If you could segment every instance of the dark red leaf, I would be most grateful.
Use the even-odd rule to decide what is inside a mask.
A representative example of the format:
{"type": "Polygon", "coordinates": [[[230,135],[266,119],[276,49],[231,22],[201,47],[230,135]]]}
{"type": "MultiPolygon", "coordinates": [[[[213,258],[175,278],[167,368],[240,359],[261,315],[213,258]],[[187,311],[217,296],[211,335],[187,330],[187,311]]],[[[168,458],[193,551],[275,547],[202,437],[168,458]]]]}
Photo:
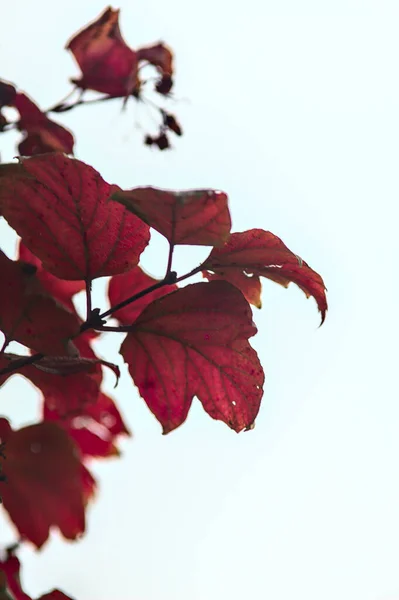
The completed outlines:
{"type": "MultiPolygon", "coordinates": [[[[21,585],[20,574],[21,567],[19,559],[9,549],[6,554],[5,560],[0,561],[0,600],[33,600],[22,589],[21,585]],[[12,593],[11,597],[8,592],[12,593]]],[[[41,596],[39,600],[73,600],[60,591],[55,589],[45,595],[41,596]]]]}
{"type": "Polygon", "coordinates": [[[217,280],[227,280],[241,290],[248,302],[258,308],[262,307],[261,298],[261,282],[259,277],[254,275],[247,275],[243,272],[230,270],[224,271],[220,269],[217,274],[206,271],[202,275],[210,281],[217,280]]]}
{"type": "Polygon", "coordinates": [[[157,68],[162,75],[172,76],[173,72],[173,52],[163,43],[158,43],[151,46],[141,48],[137,50],[137,57],[138,61],[145,61],[157,68]]]}
{"type": "Polygon", "coordinates": [[[4,217],[22,238],[26,247],[43,262],[43,266],[55,276],[70,280],[88,280],[127,271],[138,263],[139,257],[149,240],[149,229],[143,222],[117,203],[108,203],[109,196],[119,188],[107,184],[93,168],[80,161],[69,158],[62,154],[53,153],[25,159],[12,170],[10,165],[1,179],[0,196],[0,208],[4,217]]]}
{"type": "Polygon", "coordinates": [[[213,278],[210,271],[238,286],[247,297],[251,301],[256,305],[258,299],[256,294],[252,299],[253,287],[258,283],[251,278],[263,276],[285,287],[291,282],[296,283],[308,297],[313,296],[317,303],[322,318],[320,323],[323,323],[327,309],[326,290],[323,280],[320,275],[311,269],[306,262],[291,252],[279,238],[272,233],[259,229],[253,229],[240,233],[233,233],[226,244],[222,247],[213,249],[203,265],[205,277],[213,278]]]}
{"type": "Polygon", "coordinates": [[[44,269],[41,261],[20,241],[19,248],[19,259],[34,265],[37,269],[36,273],[37,277],[41,282],[44,288],[57,300],[72,312],[76,312],[71,298],[77,293],[85,289],[85,282],[81,280],[70,281],[61,279],[53,275],[44,269]]]}
{"type": "Polygon", "coordinates": [[[119,10],[115,10],[109,7],[93,22],[73,37],[66,46],[72,53],[81,70],[82,74],[81,79],[72,79],[72,82],[82,89],[89,89],[104,93],[114,97],[126,97],[133,93],[138,84],[137,71],[138,60],[136,52],[129,48],[122,37],[119,26],[119,10]]]}
{"type": "Polygon", "coordinates": [[[3,468],[8,480],[0,485],[4,507],[22,537],[30,541],[39,548],[47,541],[51,527],[57,527],[65,538],[73,540],[85,532],[85,508],[95,489],[94,479],[80,461],[76,447],[65,431],[54,423],[45,422],[29,426],[16,431],[12,430],[7,420],[3,418],[0,422],[0,438],[6,445],[6,460],[3,468]]]}
{"type": "Polygon", "coordinates": [[[96,365],[101,365],[106,366],[114,372],[118,382],[120,375],[120,371],[118,366],[102,359],[93,359],[81,357],[67,356],[45,356],[34,364],[34,367],[39,370],[53,375],[69,376],[81,373],[96,373],[96,365]]]}
{"type": "MultiPolygon", "coordinates": [[[[109,283],[108,294],[110,305],[115,306],[126,299],[159,282],[159,280],[153,279],[138,266],[126,273],[112,277],[109,283]]],[[[161,287],[113,313],[113,316],[117,319],[124,325],[129,325],[133,323],[146,306],[155,300],[177,289],[177,286],[174,284],[161,287]]]]}
{"type": "MultiPolygon", "coordinates": [[[[86,411],[88,406],[96,402],[99,392],[99,386],[98,375],[96,371],[73,374],[64,376],[51,374],[41,370],[34,364],[16,369],[13,373],[17,373],[25,377],[38,388],[40,389],[42,393],[47,406],[52,410],[58,414],[60,419],[78,416],[86,411]]],[[[0,360],[0,368],[10,365],[10,360],[15,360],[15,355],[5,354],[0,360]]],[[[0,377],[0,384],[4,383],[9,374],[0,377]]]]}
{"type": "Polygon", "coordinates": [[[19,146],[20,155],[30,156],[47,152],[59,151],[68,154],[73,154],[74,140],[73,135],[67,129],[51,120],[23,93],[17,93],[15,97],[14,104],[20,115],[20,120],[18,123],[18,129],[27,134],[19,146]]]}
{"type": "Polygon", "coordinates": [[[16,89],[13,85],[6,82],[0,79],[0,108],[4,106],[13,106],[14,104],[16,93],[16,89]]]}
{"type": "Polygon", "coordinates": [[[79,322],[77,317],[55,301],[43,288],[35,274],[36,268],[30,264],[18,261],[12,261],[0,251],[0,271],[2,281],[0,299],[0,328],[9,341],[15,340],[39,352],[50,354],[65,355],[67,340],[79,331],[79,322]]]}
{"type": "Polygon", "coordinates": [[[142,312],[132,327],[121,347],[121,353],[128,364],[130,373],[142,396],[150,409],[163,426],[163,432],[167,433],[180,425],[185,421],[194,396],[198,397],[207,413],[213,418],[221,420],[238,432],[252,427],[260,405],[264,375],[257,355],[247,340],[256,333],[250,307],[241,293],[237,288],[224,281],[192,284],[156,300],[142,312]]]}
{"type": "Polygon", "coordinates": [[[43,418],[46,420],[54,420],[65,429],[75,442],[79,449],[83,457],[106,457],[120,454],[115,444],[120,435],[131,435],[124,422],[113,400],[105,394],[100,392],[95,403],[86,406],[78,416],[67,417],[61,420],[59,413],[55,410],[51,410],[45,401],[44,406],[43,418]]]}
{"type": "Polygon", "coordinates": [[[167,96],[170,92],[173,86],[173,80],[171,76],[166,74],[162,76],[156,84],[155,89],[159,94],[167,96]]]}
{"type": "Polygon", "coordinates": [[[38,600],[72,600],[70,597],[65,595],[64,593],[57,589],[52,590],[52,591],[41,596],[38,600]]]}
{"type": "Polygon", "coordinates": [[[31,598],[22,590],[20,578],[20,562],[18,558],[10,552],[7,552],[5,559],[6,560],[0,561],[0,600],[31,600],[31,598]],[[7,593],[9,592],[13,595],[11,596],[7,593]]]}
{"type": "Polygon", "coordinates": [[[163,121],[165,126],[176,134],[176,135],[181,136],[183,132],[181,127],[174,115],[163,112],[163,121]]]}
{"type": "Polygon", "coordinates": [[[156,137],[152,139],[152,145],[156,145],[161,151],[171,148],[170,143],[166,133],[162,132],[156,137]]]}
{"type": "Polygon", "coordinates": [[[125,191],[118,191],[113,194],[112,199],[123,205],[167,238],[170,243],[177,244],[204,245],[221,245],[228,238],[231,226],[231,220],[228,205],[227,195],[223,192],[211,190],[167,191],[150,187],[143,187],[125,191]]]}

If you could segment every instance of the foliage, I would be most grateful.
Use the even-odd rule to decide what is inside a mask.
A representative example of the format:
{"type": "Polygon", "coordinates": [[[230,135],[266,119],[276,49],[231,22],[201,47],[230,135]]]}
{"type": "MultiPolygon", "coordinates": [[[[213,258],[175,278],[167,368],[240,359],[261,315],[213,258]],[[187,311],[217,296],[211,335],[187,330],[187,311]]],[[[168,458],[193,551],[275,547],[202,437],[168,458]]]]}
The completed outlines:
{"type": "MultiPolygon", "coordinates": [[[[0,418],[0,487],[4,507],[20,538],[0,562],[0,599],[30,599],[21,589],[17,548],[23,540],[41,549],[54,527],[66,538],[74,541],[85,532],[86,508],[96,492],[96,482],[86,466],[89,459],[119,455],[118,439],[130,434],[113,399],[102,391],[102,367],[111,368],[119,380],[119,366],[96,356],[91,342],[105,332],[126,332],[120,351],[135,386],[166,434],[185,422],[195,396],[208,414],[237,432],[253,429],[263,394],[264,374],[259,359],[249,341],[257,332],[250,305],[261,307],[261,276],[287,287],[291,281],[316,300],[323,323],[327,308],[324,280],[272,233],[259,229],[232,234],[227,194],[218,190],[171,191],[145,187],[123,190],[117,185],[107,183],[94,168],[72,157],[74,136],[51,119],[11,83],[0,83],[0,105],[16,107],[21,118],[15,123],[8,123],[4,114],[0,119],[4,131],[13,127],[24,133],[18,162],[0,165],[0,213],[20,237],[18,260],[12,260],[0,251],[2,290],[0,297],[0,329],[5,339],[0,351],[0,386],[17,373],[28,379],[41,393],[42,421],[14,431],[7,418],[0,418]],[[149,244],[151,227],[163,235],[170,245],[165,274],[159,281],[147,275],[139,265],[142,252],[149,244]],[[207,258],[187,273],[179,274],[172,269],[175,245],[200,245],[212,247],[207,258]],[[109,276],[109,308],[92,306],[92,289],[96,279],[109,276]],[[86,298],[86,314],[83,320],[75,309],[73,297],[84,290],[86,298]],[[13,340],[23,345],[27,351],[19,356],[6,350],[13,340]],[[201,273],[206,281],[184,285],[187,279],[201,273]],[[116,325],[108,324],[109,317],[118,320],[116,325]]],[[[145,84],[139,68],[143,62],[152,65],[159,75],[154,89],[162,96],[169,95],[173,82],[172,52],[162,43],[132,51],[123,40],[118,25],[119,11],[108,8],[97,20],[72,38],[68,45],[81,70],[81,77],[71,80],[81,92],[76,103],[59,103],[50,112],[63,112],[84,103],[86,89],[101,93],[100,100],[141,98],[145,84]]],[[[166,136],[166,128],[180,134],[178,122],[163,110],[160,136],[166,136]]],[[[48,600],[68,599],[56,589],[40,598],[48,600]]]]}

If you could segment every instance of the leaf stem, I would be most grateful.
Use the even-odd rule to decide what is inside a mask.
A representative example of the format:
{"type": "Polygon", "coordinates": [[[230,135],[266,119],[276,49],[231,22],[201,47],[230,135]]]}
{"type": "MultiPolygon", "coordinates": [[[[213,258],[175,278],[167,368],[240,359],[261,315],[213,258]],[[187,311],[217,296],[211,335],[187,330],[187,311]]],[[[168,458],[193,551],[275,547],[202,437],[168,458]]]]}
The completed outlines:
{"type": "Polygon", "coordinates": [[[0,355],[1,357],[4,353],[8,345],[10,340],[5,335],[4,341],[0,349],[0,355]]]}
{"type": "Polygon", "coordinates": [[[116,96],[103,96],[99,98],[95,98],[90,100],[86,100],[82,99],[82,93],[78,99],[74,103],[67,105],[69,104],[60,103],[52,107],[46,111],[46,114],[50,112],[61,113],[71,110],[77,106],[81,105],[94,104],[116,99],[116,96]]]}
{"type": "Polygon", "coordinates": [[[91,280],[86,278],[85,282],[86,292],[86,322],[87,320],[88,322],[92,312],[92,307],[91,290],[92,286],[91,285],[91,280]]]}
{"type": "MultiPolygon", "coordinates": [[[[165,275],[164,279],[149,287],[135,294],[121,302],[113,306],[109,309],[98,316],[101,320],[111,315],[118,310],[134,302],[152,292],[167,285],[180,282],[196,274],[202,270],[203,266],[202,264],[193,269],[189,272],[177,278],[175,271],[170,271],[165,275]]],[[[123,329],[119,328],[111,329],[105,325],[100,328],[94,327],[102,331],[110,330],[123,331],[123,329]],[[106,326],[106,329],[102,328],[106,326]]],[[[169,267],[169,260],[168,262],[168,269],[169,267]]]]}
{"type": "Polygon", "coordinates": [[[170,272],[164,279],[149,287],[135,294],[121,302],[113,306],[109,309],[98,316],[102,319],[111,315],[118,310],[132,303],[150,293],[166,285],[170,285],[176,281],[176,273],[170,272]]]}
{"type": "Polygon", "coordinates": [[[170,275],[172,268],[172,262],[173,258],[174,246],[173,242],[170,242],[169,245],[169,251],[167,267],[165,277],[164,279],[168,277],[170,275]]]}

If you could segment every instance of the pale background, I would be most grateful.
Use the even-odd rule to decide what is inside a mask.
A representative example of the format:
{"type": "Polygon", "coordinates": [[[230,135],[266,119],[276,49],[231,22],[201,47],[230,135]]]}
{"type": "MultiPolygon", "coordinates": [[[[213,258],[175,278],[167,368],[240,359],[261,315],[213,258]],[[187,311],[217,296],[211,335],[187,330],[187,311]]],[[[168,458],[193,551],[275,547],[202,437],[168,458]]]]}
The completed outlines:
{"type": "MultiPolygon", "coordinates": [[[[196,400],[185,425],[165,438],[125,372],[115,395],[136,437],[123,444],[123,459],[95,464],[101,491],[89,512],[87,537],[77,544],[67,544],[55,534],[40,554],[27,547],[22,554],[26,589],[34,596],[56,586],[78,600],[296,600],[391,600],[399,598],[399,519],[398,268],[399,50],[397,1],[379,0],[266,0],[185,2],[181,0],[128,2],[121,2],[121,30],[132,47],[165,39],[176,52],[178,103],[172,105],[186,132],[172,152],[162,154],[143,147],[134,119],[147,120],[147,111],[131,108],[122,116],[118,101],[101,106],[83,107],[59,119],[77,133],[77,156],[95,166],[107,180],[123,186],[150,185],[173,188],[216,187],[229,192],[235,231],[260,226],[280,236],[288,246],[324,276],[329,292],[330,312],[321,330],[315,303],[293,287],[287,290],[265,281],[262,310],[254,314],[260,332],[254,342],[266,370],[265,395],[255,431],[238,435],[206,415],[196,400]]],[[[21,1],[1,6],[2,23],[0,46],[1,76],[15,82],[45,108],[68,92],[67,78],[78,71],[63,45],[70,35],[104,10],[102,1],[21,1]]],[[[14,426],[34,420],[38,397],[20,377],[15,377],[2,396],[1,412],[11,415],[14,426]]],[[[155,275],[163,274],[165,245],[157,236],[143,263],[155,275]]],[[[208,252],[180,250],[176,267],[182,273],[208,252]]],[[[120,338],[108,336],[97,350],[111,360],[115,358],[120,338]]],[[[0,138],[3,160],[15,155],[12,136],[0,138]]],[[[9,255],[13,255],[13,239],[3,225],[0,235],[9,255]]],[[[14,531],[1,521],[1,543],[14,540],[14,531]]],[[[98,283],[98,303],[103,304],[103,283],[98,283]]],[[[113,379],[107,375],[107,391],[112,391],[113,379]]]]}

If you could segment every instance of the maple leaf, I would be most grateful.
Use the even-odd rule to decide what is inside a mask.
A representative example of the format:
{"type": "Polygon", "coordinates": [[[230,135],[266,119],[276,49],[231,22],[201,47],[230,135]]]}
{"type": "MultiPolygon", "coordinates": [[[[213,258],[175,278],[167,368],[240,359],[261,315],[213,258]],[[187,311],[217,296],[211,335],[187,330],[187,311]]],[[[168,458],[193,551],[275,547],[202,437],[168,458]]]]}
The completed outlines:
{"type": "Polygon", "coordinates": [[[109,197],[118,187],[107,184],[94,169],[82,162],[57,153],[51,153],[21,160],[20,165],[8,165],[0,180],[0,208],[3,215],[21,237],[27,248],[41,260],[44,268],[61,279],[90,281],[95,278],[127,271],[138,263],[139,257],[149,241],[149,227],[119,204],[107,202],[109,197]]]}
{"type": "Polygon", "coordinates": [[[0,328],[6,337],[7,341],[15,340],[39,352],[61,355],[65,354],[68,339],[79,331],[79,322],[76,316],[57,303],[42,287],[35,274],[35,267],[27,263],[10,260],[5,254],[0,251],[0,270],[2,278],[2,292],[0,296],[0,328]]]}
{"type": "Polygon", "coordinates": [[[17,124],[19,130],[26,134],[23,140],[19,145],[19,151],[21,155],[30,156],[48,152],[59,151],[69,154],[73,154],[74,140],[72,133],[64,127],[49,119],[30,98],[23,93],[17,93],[13,105],[18,111],[20,115],[20,119],[17,124]]]}
{"type": "MultiPolygon", "coordinates": [[[[41,390],[47,407],[58,414],[59,419],[66,418],[83,414],[88,406],[95,403],[99,395],[102,378],[101,364],[108,366],[114,370],[115,374],[119,377],[119,370],[117,366],[97,358],[91,348],[89,342],[83,335],[75,340],[74,344],[78,352],[78,356],[70,357],[44,357],[32,364],[17,364],[19,360],[25,358],[12,354],[6,353],[0,356],[0,370],[11,364],[15,366],[11,374],[18,373],[28,379],[36,387],[41,390]]],[[[0,386],[4,383],[10,375],[10,372],[0,376],[0,386]]]]}
{"type": "MultiPolygon", "coordinates": [[[[125,273],[112,277],[109,282],[108,295],[111,306],[115,306],[126,299],[160,282],[160,280],[155,279],[146,273],[138,266],[125,273]]],[[[122,324],[127,325],[132,324],[146,307],[150,303],[156,299],[176,290],[177,286],[173,284],[163,286],[147,294],[113,313],[113,317],[119,320],[122,324]]]]}
{"type": "Polygon", "coordinates": [[[20,560],[10,551],[6,552],[5,560],[0,560],[0,600],[31,600],[30,596],[25,593],[22,588],[20,578],[20,560]],[[13,596],[8,595],[9,591],[13,596]]]}
{"type": "Polygon", "coordinates": [[[73,154],[74,140],[72,133],[64,127],[56,123],[47,117],[33,101],[25,94],[17,91],[13,85],[0,80],[0,109],[4,106],[10,106],[16,108],[19,113],[19,120],[15,124],[19,131],[23,132],[26,135],[19,145],[19,151],[21,155],[30,156],[46,152],[61,151],[69,154],[73,154]]]}
{"type": "Polygon", "coordinates": [[[119,453],[115,443],[120,436],[124,435],[129,436],[130,434],[112,398],[101,392],[100,392],[95,402],[85,407],[78,416],[65,417],[61,421],[59,412],[50,408],[47,401],[44,403],[43,412],[43,419],[51,421],[55,421],[68,432],[69,436],[74,440],[80,451],[83,457],[105,457],[118,455],[119,453]]]}
{"type": "Polygon", "coordinates": [[[7,482],[1,484],[4,507],[22,538],[30,541],[39,549],[49,537],[50,528],[57,527],[65,538],[73,540],[85,532],[85,508],[95,489],[95,481],[80,461],[76,447],[65,431],[54,423],[44,422],[13,431],[8,421],[0,417],[0,439],[5,442],[7,459],[4,466],[7,482]]]}
{"type": "Polygon", "coordinates": [[[171,77],[173,74],[173,52],[162,42],[150,46],[139,48],[137,51],[137,58],[139,62],[144,61],[156,67],[162,76],[167,76],[171,77]]]}
{"type": "Polygon", "coordinates": [[[81,89],[89,89],[107,94],[113,97],[126,97],[132,94],[138,85],[137,69],[138,65],[137,53],[130,49],[123,39],[119,27],[119,10],[108,7],[97,19],[78,33],[68,42],[66,47],[73,55],[82,72],[82,77],[70,80],[81,89]]]}
{"type": "Polygon", "coordinates": [[[73,600],[68,596],[67,596],[61,591],[57,589],[55,589],[41,596],[38,600],[73,600]]]}
{"type": "Polygon", "coordinates": [[[221,191],[212,190],[167,191],[150,187],[141,187],[126,191],[117,191],[113,193],[111,199],[121,204],[167,238],[171,244],[206,245],[220,246],[228,237],[231,226],[227,195],[221,191]]]}
{"type": "Polygon", "coordinates": [[[194,396],[198,397],[207,413],[213,418],[221,420],[238,432],[252,427],[259,408],[263,390],[264,374],[255,350],[249,344],[247,339],[257,332],[253,323],[251,309],[241,292],[234,286],[224,281],[193,284],[158,299],[148,305],[129,329],[120,351],[128,365],[131,376],[151,411],[163,426],[163,433],[167,433],[179,426],[185,421],[194,396]]]}
{"type": "Polygon", "coordinates": [[[0,109],[4,106],[13,106],[14,104],[16,93],[16,89],[13,85],[2,80],[0,80],[0,109]]]}
{"type": "MultiPolygon", "coordinates": [[[[21,585],[20,575],[21,565],[19,560],[12,550],[8,549],[7,548],[5,560],[0,561],[0,600],[31,600],[31,597],[24,592],[21,585]],[[11,592],[12,596],[8,595],[8,591],[11,592]]],[[[70,600],[72,599],[59,590],[55,589],[50,592],[41,596],[39,600],[70,600]]]]}
{"type": "Polygon", "coordinates": [[[54,276],[44,268],[41,261],[25,246],[21,240],[19,244],[18,253],[19,260],[32,264],[36,267],[36,275],[42,284],[43,288],[58,301],[72,312],[76,312],[72,299],[75,294],[85,289],[85,282],[82,280],[76,280],[72,281],[64,280],[54,276]]]}
{"type": "Polygon", "coordinates": [[[233,233],[223,247],[213,249],[209,256],[203,264],[203,275],[212,280],[216,276],[227,280],[239,287],[250,302],[258,306],[260,305],[260,286],[259,277],[263,276],[285,287],[294,282],[306,295],[315,297],[321,316],[321,323],[323,323],[327,309],[326,290],[323,280],[320,275],[309,267],[309,265],[288,249],[280,238],[269,232],[259,229],[254,229],[240,233],[233,233]]]}

